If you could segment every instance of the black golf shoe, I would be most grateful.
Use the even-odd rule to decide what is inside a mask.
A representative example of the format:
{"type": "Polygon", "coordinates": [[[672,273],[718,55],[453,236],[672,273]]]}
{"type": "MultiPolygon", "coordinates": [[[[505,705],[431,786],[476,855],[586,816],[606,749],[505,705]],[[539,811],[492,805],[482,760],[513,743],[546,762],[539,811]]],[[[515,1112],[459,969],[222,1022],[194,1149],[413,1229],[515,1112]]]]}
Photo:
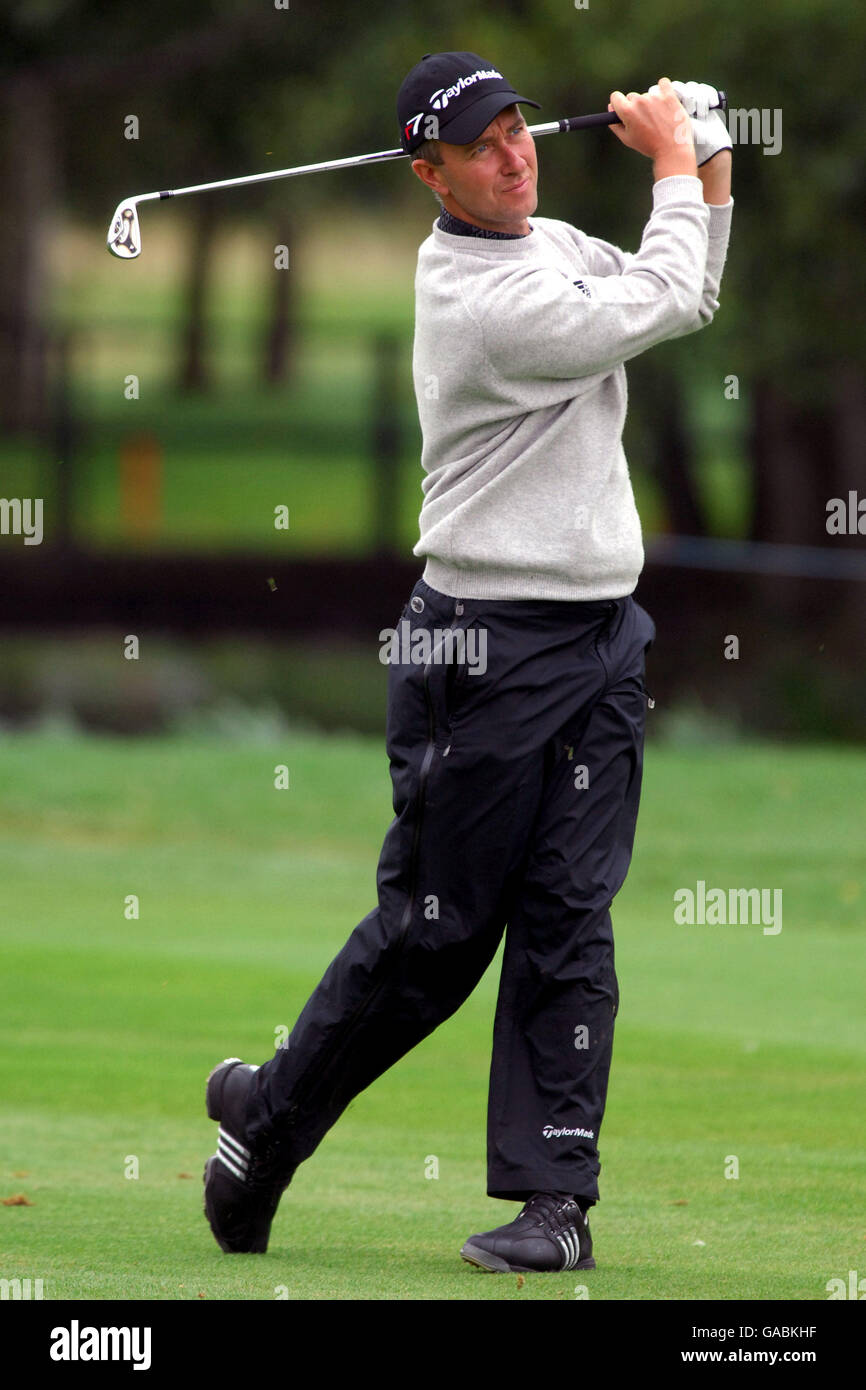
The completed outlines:
{"type": "Polygon", "coordinates": [[[537,1193],[526,1203],[514,1222],[485,1233],[471,1236],[461,1249],[462,1259],[488,1271],[550,1272],[596,1268],[592,1254],[592,1242],[587,1218],[574,1199],[551,1193],[537,1193]]]}
{"type": "Polygon", "coordinates": [[[204,1211],[218,1244],[227,1253],[264,1253],[267,1248],[271,1225],[283,1192],[290,1182],[295,1170],[287,1165],[277,1142],[249,1144],[246,1134],[245,1118],[252,1080],[258,1068],[233,1057],[217,1066],[208,1077],[206,1092],[207,1111],[210,1118],[219,1122],[217,1153],[206,1162],[204,1173],[204,1211]]]}

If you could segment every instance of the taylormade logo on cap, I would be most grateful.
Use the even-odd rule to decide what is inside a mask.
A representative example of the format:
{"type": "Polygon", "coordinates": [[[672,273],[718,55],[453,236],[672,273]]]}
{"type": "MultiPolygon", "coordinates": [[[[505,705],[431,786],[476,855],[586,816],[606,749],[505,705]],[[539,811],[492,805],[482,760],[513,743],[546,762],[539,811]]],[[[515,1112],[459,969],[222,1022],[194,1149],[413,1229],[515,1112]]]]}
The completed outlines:
{"type": "Polygon", "coordinates": [[[448,105],[450,99],[459,95],[462,90],[478,81],[489,79],[497,79],[502,80],[502,74],[494,68],[480,69],[467,76],[460,77],[455,84],[445,88],[436,89],[429,98],[429,105],[436,110],[444,110],[448,105]]]}
{"type": "Polygon", "coordinates": [[[523,103],[537,107],[538,103],[520,95],[491,61],[482,55],[461,51],[427,54],[408,73],[398,92],[397,113],[404,153],[411,153],[427,140],[440,139],[446,143],[466,145],[477,139],[504,108],[523,103]]]}

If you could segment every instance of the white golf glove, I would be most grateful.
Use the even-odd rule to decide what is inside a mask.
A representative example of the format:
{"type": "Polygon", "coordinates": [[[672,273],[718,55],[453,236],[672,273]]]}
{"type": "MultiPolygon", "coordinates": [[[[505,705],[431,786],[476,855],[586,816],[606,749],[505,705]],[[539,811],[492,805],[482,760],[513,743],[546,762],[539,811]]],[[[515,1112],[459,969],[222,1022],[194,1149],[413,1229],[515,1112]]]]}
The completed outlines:
{"type": "MultiPolygon", "coordinates": [[[[710,109],[718,104],[719,96],[718,91],[708,84],[696,82],[682,82],[673,80],[671,85],[689,116],[697,161],[699,168],[723,149],[732,149],[732,140],[719,111],[710,109]]],[[[657,94],[660,88],[656,85],[649,89],[651,94],[657,94]]]]}

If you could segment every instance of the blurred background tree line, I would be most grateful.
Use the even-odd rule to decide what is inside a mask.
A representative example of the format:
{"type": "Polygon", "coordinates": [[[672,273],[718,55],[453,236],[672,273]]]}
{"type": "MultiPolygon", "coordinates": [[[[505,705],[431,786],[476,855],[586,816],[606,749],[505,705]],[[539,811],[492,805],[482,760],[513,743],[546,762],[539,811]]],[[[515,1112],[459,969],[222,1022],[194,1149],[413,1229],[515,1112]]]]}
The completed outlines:
{"type": "MultiPolygon", "coordinates": [[[[590,0],[585,8],[558,0],[445,0],[436,5],[291,0],[287,9],[265,0],[203,0],[191,10],[160,0],[134,7],[88,0],[8,0],[0,15],[0,422],[5,466],[22,442],[42,434],[57,403],[52,363],[71,333],[99,336],[101,306],[82,271],[76,298],[74,248],[65,297],[58,291],[59,242],[74,225],[101,247],[111,211],[123,193],[178,186],[396,146],[395,92],[407,70],[426,52],[465,47],[495,61],[520,90],[544,103],[529,123],[604,109],[612,87],[643,89],[663,74],[726,86],[731,106],[780,113],[783,148],[773,156],[752,143],[734,149],[734,229],[719,314],[710,333],[665,344],[629,366],[628,458],[654,481],[653,530],[827,547],[827,499],[866,489],[866,339],[861,288],[866,276],[866,135],[855,105],[866,41],[866,11],[821,0],[737,0],[698,9],[690,0],[590,0]],[[724,483],[714,486],[704,438],[714,428],[730,441],[724,483]],[[132,112],[139,122],[139,139],[124,139],[124,120],[132,112]]],[[[144,253],[135,266],[112,264],[114,315],[148,300],[148,246],[164,217],[183,233],[175,248],[171,305],[159,354],[176,398],[203,401],[225,392],[212,321],[220,241],[238,227],[252,228],[265,247],[328,244],[341,292],[328,311],[338,324],[356,322],[365,293],[365,268],[354,240],[355,223],[376,218],[381,248],[416,248],[436,214],[433,203],[405,168],[388,165],[209,195],[142,210],[144,253]]],[[[646,163],[603,131],[540,139],[540,214],[562,218],[633,250],[648,214],[650,177],[646,163]]],[[[280,398],[300,384],[304,275],[265,274],[265,299],[243,342],[262,388],[280,398]]],[[[401,324],[411,343],[411,288],[403,264],[396,272],[393,313],[380,303],[369,330],[401,324]]],[[[859,616],[862,584],[839,589],[838,604],[859,616]]],[[[860,548],[857,534],[832,538],[835,552],[860,548]]],[[[116,371],[135,371],[135,354],[127,341],[116,371]]],[[[418,475],[406,509],[421,505],[418,475]]],[[[237,402],[238,437],[249,419],[237,402]]],[[[409,381],[408,348],[398,369],[409,381]]],[[[411,432],[411,399],[401,406],[411,432]]]]}

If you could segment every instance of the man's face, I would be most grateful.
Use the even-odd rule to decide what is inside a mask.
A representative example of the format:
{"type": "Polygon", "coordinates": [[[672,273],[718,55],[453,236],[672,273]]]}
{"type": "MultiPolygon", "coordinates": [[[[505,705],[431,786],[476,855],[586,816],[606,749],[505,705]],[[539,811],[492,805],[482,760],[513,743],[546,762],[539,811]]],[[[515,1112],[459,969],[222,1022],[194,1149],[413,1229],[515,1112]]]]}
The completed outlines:
{"type": "Polygon", "coordinates": [[[439,194],[447,210],[459,218],[489,230],[526,234],[531,230],[527,220],[537,209],[537,160],[534,140],[516,104],[502,111],[477,140],[468,146],[440,142],[439,148],[445,163],[436,166],[419,159],[413,162],[413,169],[426,185],[439,194]]]}

